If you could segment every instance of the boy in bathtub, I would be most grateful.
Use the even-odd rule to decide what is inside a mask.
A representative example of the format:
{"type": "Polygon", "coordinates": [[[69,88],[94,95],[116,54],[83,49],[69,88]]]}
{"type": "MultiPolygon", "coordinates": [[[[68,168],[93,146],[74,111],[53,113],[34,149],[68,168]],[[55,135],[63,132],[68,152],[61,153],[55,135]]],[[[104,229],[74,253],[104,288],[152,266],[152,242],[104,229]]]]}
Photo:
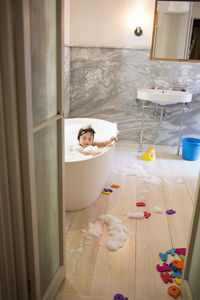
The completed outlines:
{"type": "Polygon", "coordinates": [[[112,146],[112,142],[115,141],[116,141],[116,137],[111,137],[108,141],[102,142],[94,142],[94,136],[95,132],[93,128],[90,126],[88,126],[88,127],[80,129],[77,138],[79,142],[79,146],[76,149],[76,150],[85,155],[97,155],[101,153],[100,149],[99,148],[108,146],[112,146]]]}

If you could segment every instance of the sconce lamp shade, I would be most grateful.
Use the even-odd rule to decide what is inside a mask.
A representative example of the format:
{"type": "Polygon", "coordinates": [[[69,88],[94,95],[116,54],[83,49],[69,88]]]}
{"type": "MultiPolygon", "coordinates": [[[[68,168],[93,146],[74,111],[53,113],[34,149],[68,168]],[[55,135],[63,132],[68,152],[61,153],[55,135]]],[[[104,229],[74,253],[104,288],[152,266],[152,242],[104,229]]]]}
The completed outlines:
{"type": "Polygon", "coordinates": [[[170,1],[168,8],[168,11],[174,13],[185,13],[189,11],[190,7],[190,3],[188,2],[182,2],[174,1],[170,1]]]}
{"type": "Polygon", "coordinates": [[[142,27],[136,27],[135,32],[134,32],[136,36],[141,36],[143,33],[142,29],[140,28],[142,27]]]}

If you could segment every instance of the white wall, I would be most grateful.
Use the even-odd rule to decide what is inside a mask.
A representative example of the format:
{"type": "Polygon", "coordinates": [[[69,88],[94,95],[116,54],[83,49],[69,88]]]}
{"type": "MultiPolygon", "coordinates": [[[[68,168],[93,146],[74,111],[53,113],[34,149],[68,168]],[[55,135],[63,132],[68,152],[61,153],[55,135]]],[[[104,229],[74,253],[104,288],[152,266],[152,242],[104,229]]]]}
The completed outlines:
{"type": "Polygon", "coordinates": [[[64,43],[65,45],[69,45],[70,43],[70,0],[64,0],[64,43]]]}
{"type": "MultiPolygon", "coordinates": [[[[152,35],[154,7],[154,0],[70,0],[64,0],[66,1],[70,1],[70,46],[100,46],[109,47],[146,48],[150,48],[152,35]],[[142,27],[143,31],[143,34],[140,38],[135,36],[134,32],[136,25],[142,27]]],[[[66,35],[66,41],[67,39],[67,33],[66,35]]]]}

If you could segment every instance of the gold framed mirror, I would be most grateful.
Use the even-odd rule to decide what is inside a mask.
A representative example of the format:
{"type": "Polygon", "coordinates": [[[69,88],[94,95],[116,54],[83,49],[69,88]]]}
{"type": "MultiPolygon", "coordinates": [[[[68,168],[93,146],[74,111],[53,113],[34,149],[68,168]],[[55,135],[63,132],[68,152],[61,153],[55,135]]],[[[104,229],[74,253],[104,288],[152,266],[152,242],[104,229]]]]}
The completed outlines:
{"type": "Polygon", "coordinates": [[[200,62],[200,1],[177,1],[155,0],[154,20],[153,29],[152,42],[150,56],[150,60],[159,60],[182,61],[200,62]]]}

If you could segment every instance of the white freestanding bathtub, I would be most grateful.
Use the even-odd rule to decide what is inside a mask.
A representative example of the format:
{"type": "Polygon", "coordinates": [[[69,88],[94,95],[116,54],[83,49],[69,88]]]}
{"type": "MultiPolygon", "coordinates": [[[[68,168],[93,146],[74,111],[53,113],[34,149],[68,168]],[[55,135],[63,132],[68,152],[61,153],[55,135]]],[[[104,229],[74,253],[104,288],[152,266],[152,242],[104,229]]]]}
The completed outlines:
{"type": "Polygon", "coordinates": [[[88,155],[84,155],[76,151],[71,152],[71,146],[78,143],[77,137],[79,129],[82,127],[90,124],[96,132],[94,140],[97,141],[102,141],[109,140],[110,137],[117,136],[117,124],[103,120],[87,118],[69,118],[64,120],[65,144],[65,155],[64,178],[64,189],[65,207],[66,211],[80,210],[87,207],[95,201],[96,201],[104,187],[108,178],[112,165],[114,146],[104,148],[102,153],[96,156],[88,155]]]}

